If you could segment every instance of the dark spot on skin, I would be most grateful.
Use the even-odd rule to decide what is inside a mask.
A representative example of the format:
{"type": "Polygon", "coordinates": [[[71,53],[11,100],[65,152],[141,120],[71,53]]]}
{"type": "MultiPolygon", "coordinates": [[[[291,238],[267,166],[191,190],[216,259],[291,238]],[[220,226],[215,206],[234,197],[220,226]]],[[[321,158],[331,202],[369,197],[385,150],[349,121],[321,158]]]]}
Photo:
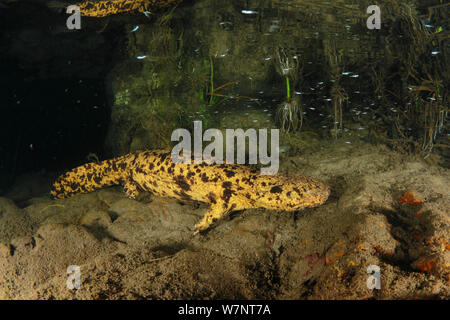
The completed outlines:
{"type": "Polygon", "coordinates": [[[170,174],[172,174],[174,171],[172,167],[171,167],[169,168],[168,168],[167,172],[170,174]]]}
{"type": "Polygon", "coordinates": [[[99,176],[95,176],[97,177],[94,177],[94,181],[98,184],[102,183],[101,182],[101,178],[99,176]]]}
{"type": "Polygon", "coordinates": [[[206,183],[207,181],[208,183],[209,179],[207,175],[205,174],[207,173],[203,173],[201,176],[201,180],[206,183]]]}
{"type": "Polygon", "coordinates": [[[235,172],[230,170],[226,170],[228,169],[224,170],[225,173],[228,178],[230,178],[234,176],[235,176],[235,172]]]}
{"type": "Polygon", "coordinates": [[[230,189],[226,188],[225,190],[224,188],[223,194],[221,198],[223,199],[225,203],[228,203],[230,198],[231,198],[234,193],[235,192],[230,189]]]}
{"type": "Polygon", "coordinates": [[[266,183],[264,182],[262,182],[262,186],[265,187],[266,185],[266,183]]]}
{"type": "Polygon", "coordinates": [[[226,188],[231,188],[232,184],[231,182],[227,181],[226,181],[222,183],[222,187],[228,189],[226,188]]]}
{"type": "Polygon", "coordinates": [[[174,180],[177,185],[183,190],[185,191],[189,191],[190,190],[190,186],[185,177],[181,175],[179,175],[175,177],[174,176],[174,180]]]}
{"type": "Polygon", "coordinates": [[[248,193],[246,193],[245,196],[248,200],[249,199],[251,198],[251,195],[248,193]]]}
{"type": "Polygon", "coordinates": [[[164,161],[168,155],[168,153],[165,153],[161,155],[161,161],[164,161]]]}
{"type": "Polygon", "coordinates": [[[287,194],[288,197],[290,197],[291,193],[291,191],[288,191],[287,194]]]}
{"type": "Polygon", "coordinates": [[[217,220],[217,218],[213,218],[212,221],[214,224],[217,220]]]}
{"type": "Polygon", "coordinates": [[[197,168],[196,171],[198,173],[202,172],[201,171],[201,169],[197,168]]]}
{"type": "Polygon", "coordinates": [[[213,179],[212,180],[213,182],[217,182],[218,181],[218,177],[217,176],[213,179]]]}
{"type": "Polygon", "coordinates": [[[270,192],[273,193],[280,193],[282,192],[282,188],[279,186],[275,186],[271,188],[270,192]]]}
{"type": "Polygon", "coordinates": [[[216,202],[216,195],[212,192],[210,192],[207,196],[208,199],[210,203],[215,204],[216,204],[217,200],[216,202]]]}
{"type": "Polygon", "coordinates": [[[191,171],[188,171],[187,176],[188,179],[195,175],[195,173],[191,171]]]}
{"type": "Polygon", "coordinates": [[[179,199],[186,200],[190,200],[192,199],[191,196],[190,196],[186,193],[184,191],[178,192],[180,191],[174,191],[175,194],[181,198],[179,199]]]}
{"type": "Polygon", "coordinates": [[[144,173],[143,167],[138,167],[134,170],[136,170],[136,172],[140,173],[144,173]]]}
{"type": "Polygon", "coordinates": [[[165,172],[165,167],[163,166],[161,166],[160,170],[163,172],[165,172]]]}
{"type": "Polygon", "coordinates": [[[152,170],[153,170],[154,166],[154,163],[150,163],[149,165],[149,169],[152,170]]]}
{"type": "Polygon", "coordinates": [[[183,191],[184,192],[181,192],[182,199],[185,200],[190,200],[192,199],[190,195],[189,195],[183,191]]]}

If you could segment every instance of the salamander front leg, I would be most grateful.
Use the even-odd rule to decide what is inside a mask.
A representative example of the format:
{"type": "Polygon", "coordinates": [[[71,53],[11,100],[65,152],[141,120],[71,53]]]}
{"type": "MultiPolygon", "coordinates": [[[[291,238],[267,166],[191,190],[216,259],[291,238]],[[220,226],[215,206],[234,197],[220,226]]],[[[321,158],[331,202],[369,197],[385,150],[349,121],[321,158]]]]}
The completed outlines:
{"type": "Polygon", "coordinates": [[[212,205],[210,209],[205,214],[200,222],[195,225],[195,230],[194,235],[196,235],[203,231],[204,231],[209,228],[212,224],[221,219],[230,211],[230,208],[229,208],[218,202],[218,203],[212,205]]]}
{"type": "Polygon", "coordinates": [[[139,195],[139,191],[137,189],[137,185],[133,181],[129,180],[125,182],[124,187],[124,191],[127,196],[128,197],[132,199],[137,199],[135,198],[139,195]]]}

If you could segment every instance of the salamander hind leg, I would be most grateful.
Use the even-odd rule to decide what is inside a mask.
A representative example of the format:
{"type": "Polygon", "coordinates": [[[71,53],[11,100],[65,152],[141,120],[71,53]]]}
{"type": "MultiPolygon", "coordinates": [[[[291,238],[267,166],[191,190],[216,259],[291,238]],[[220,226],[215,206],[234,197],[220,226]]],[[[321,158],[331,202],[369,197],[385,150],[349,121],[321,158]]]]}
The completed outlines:
{"type": "Polygon", "coordinates": [[[221,219],[229,212],[235,207],[233,206],[229,207],[223,203],[219,202],[215,204],[212,204],[210,210],[207,211],[200,222],[195,225],[195,230],[194,235],[196,235],[203,231],[207,230],[212,224],[221,219]]]}

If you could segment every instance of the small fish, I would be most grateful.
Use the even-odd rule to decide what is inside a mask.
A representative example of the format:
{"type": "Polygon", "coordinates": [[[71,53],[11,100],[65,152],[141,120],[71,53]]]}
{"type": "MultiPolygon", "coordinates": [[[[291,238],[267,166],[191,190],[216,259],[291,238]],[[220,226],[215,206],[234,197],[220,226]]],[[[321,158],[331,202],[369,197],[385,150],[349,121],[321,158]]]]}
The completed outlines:
{"type": "Polygon", "coordinates": [[[241,10],[241,13],[246,14],[256,14],[259,12],[252,10],[241,10]]]}
{"type": "Polygon", "coordinates": [[[133,32],[134,32],[138,30],[139,28],[138,24],[137,26],[136,26],[130,31],[133,32]]]}

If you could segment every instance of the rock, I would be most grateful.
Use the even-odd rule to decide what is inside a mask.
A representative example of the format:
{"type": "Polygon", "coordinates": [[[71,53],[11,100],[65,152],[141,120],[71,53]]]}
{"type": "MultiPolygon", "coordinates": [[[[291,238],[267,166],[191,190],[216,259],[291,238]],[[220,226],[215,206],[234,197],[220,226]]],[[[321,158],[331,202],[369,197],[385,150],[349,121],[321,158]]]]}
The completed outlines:
{"type": "Polygon", "coordinates": [[[14,202],[8,199],[0,197],[0,242],[7,243],[14,237],[29,235],[33,233],[34,226],[32,225],[30,217],[22,210],[17,207],[14,202]]]}

